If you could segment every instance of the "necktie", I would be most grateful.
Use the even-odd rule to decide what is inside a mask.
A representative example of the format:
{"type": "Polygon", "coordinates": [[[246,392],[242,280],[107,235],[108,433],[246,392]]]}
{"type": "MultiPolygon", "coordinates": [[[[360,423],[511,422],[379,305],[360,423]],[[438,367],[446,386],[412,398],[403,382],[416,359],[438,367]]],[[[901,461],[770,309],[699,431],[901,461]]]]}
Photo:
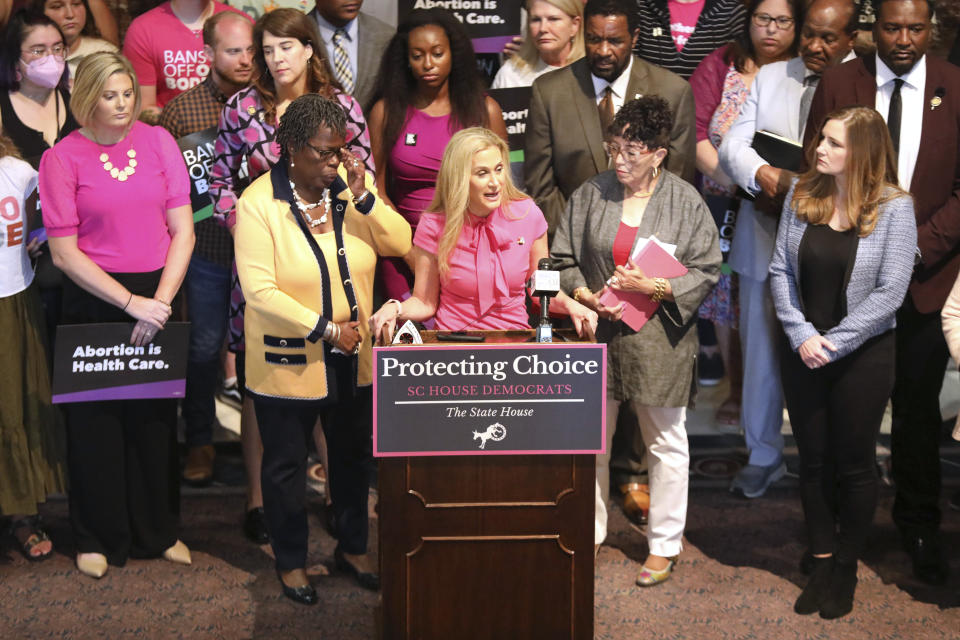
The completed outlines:
{"type": "Polygon", "coordinates": [[[343,43],[346,33],[344,29],[337,29],[334,34],[332,39],[334,46],[334,69],[337,79],[343,87],[345,93],[352,94],[354,90],[354,81],[349,58],[347,51],[343,43]]]}
{"type": "Polygon", "coordinates": [[[608,134],[607,130],[614,120],[614,107],[612,93],[612,89],[609,85],[605,88],[603,96],[598,105],[599,115],[603,138],[607,140],[608,134]]]}
{"type": "Polygon", "coordinates": [[[800,102],[798,132],[798,139],[802,141],[813,97],[817,85],[820,79],[820,75],[809,75],[804,80],[804,87],[800,102]]]}
{"type": "Polygon", "coordinates": [[[887,121],[887,125],[889,130],[895,152],[899,153],[899,146],[902,112],[902,107],[901,88],[905,81],[897,77],[894,79],[895,87],[891,96],[887,121]]]}

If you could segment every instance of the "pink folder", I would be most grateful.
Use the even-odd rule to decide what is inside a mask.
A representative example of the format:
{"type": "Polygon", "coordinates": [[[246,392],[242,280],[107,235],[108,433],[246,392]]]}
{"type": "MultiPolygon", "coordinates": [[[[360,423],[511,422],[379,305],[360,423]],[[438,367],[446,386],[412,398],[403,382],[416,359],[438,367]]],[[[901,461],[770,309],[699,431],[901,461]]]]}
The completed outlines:
{"type": "MultiPolygon", "coordinates": [[[[622,320],[636,332],[640,329],[656,311],[660,303],[654,301],[647,295],[637,292],[617,291],[609,288],[600,298],[600,302],[606,306],[611,307],[618,305],[621,301],[625,303],[622,320]]],[[[672,278],[681,276],[687,273],[687,269],[660,245],[652,239],[633,257],[633,264],[638,267],[650,278],[672,278]]]]}

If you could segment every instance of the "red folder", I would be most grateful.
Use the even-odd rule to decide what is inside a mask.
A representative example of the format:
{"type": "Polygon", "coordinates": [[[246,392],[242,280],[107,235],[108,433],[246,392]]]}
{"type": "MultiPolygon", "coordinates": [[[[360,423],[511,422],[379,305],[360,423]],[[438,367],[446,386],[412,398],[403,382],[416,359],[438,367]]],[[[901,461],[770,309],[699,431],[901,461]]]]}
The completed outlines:
{"type": "MultiPolygon", "coordinates": [[[[622,320],[636,332],[640,329],[656,311],[660,303],[654,301],[647,295],[637,292],[619,291],[609,288],[600,298],[600,302],[608,307],[615,307],[621,302],[625,302],[622,320]]],[[[687,274],[687,269],[654,240],[650,239],[633,259],[634,265],[642,270],[648,278],[674,278],[687,274]]]]}

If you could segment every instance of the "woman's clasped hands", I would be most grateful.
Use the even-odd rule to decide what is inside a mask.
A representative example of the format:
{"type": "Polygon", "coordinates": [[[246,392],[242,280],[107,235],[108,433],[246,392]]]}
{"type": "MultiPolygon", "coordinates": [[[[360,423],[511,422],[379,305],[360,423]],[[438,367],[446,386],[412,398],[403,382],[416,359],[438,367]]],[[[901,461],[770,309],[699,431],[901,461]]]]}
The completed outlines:
{"type": "Polygon", "coordinates": [[[800,356],[802,361],[808,368],[813,369],[821,367],[831,362],[830,354],[826,350],[836,352],[837,348],[830,340],[821,335],[817,334],[809,338],[801,344],[797,351],[800,356]]]}
{"type": "Polygon", "coordinates": [[[158,332],[163,329],[172,312],[171,305],[157,298],[147,298],[132,294],[125,309],[127,313],[137,320],[130,339],[131,345],[142,346],[150,343],[158,332]]]}

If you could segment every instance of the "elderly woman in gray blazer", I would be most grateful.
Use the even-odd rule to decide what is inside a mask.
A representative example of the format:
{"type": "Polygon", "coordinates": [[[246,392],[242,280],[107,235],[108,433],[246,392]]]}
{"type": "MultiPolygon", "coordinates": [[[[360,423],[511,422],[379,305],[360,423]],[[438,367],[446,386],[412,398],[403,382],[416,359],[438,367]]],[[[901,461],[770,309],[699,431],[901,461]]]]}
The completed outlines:
{"type": "Polygon", "coordinates": [[[785,336],[780,359],[787,408],[800,456],[800,489],[810,547],[805,565],[812,568],[811,578],[794,605],[795,612],[835,619],[852,611],[857,565],[876,506],[878,487],[875,465],[875,442],[894,381],[894,316],[904,299],[913,270],[917,236],[912,198],[897,186],[896,159],[885,122],[874,109],[852,106],[826,116],[817,145],[808,149],[809,170],[801,175],[787,194],[769,273],[773,299],[785,336]]]}
{"type": "Polygon", "coordinates": [[[696,189],[662,167],[667,154],[673,120],[668,104],[659,96],[646,96],[624,104],[612,122],[606,147],[615,168],[591,178],[572,194],[554,240],[551,255],[559,264],[562,289],[601,316],[596,338],[608,344],[606,453],[597,456],[598,497],[596,539],[598,545],[606,535],[606,507],[609,489],[609,453],[621,403],[631,404],[648,453],[651,498],[648,529],[649,554],[636,581],[643,587],[657,584],[669,578],[679,553],[686,516],[689,456],[685,427],[686,408],[691,399],[698,346],[696,323],[698,305],[717,282],[721,260],[717,230],[709,211],[696,189]],[[676,246],[675,257],[686,269],[685,275],[665,278],[666,273],[645,273],[628,259],[638,244],[650,236],[676,246]],[[636,331],[623,321],[624,303],[614,304],[603,296],[609,291],[649,298],[658,305],[647,322],[636,331]]]}

